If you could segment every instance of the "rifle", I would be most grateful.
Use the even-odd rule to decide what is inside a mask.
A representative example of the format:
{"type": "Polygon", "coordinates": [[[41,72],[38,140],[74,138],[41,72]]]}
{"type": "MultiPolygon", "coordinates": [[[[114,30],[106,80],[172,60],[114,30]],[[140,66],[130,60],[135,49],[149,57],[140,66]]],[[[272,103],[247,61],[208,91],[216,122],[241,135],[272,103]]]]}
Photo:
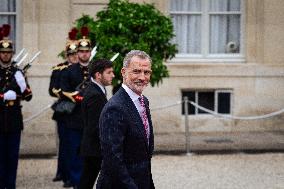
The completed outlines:
{"type": "Polygon", "coordinates": [[[91,57],[90,55],[89,61],[91,61],[93,59],[97,52],[97,50],[96,52],[97,46],[96,46],[92,49],[91,53],[91,57]]]}
{"type": "Polygon", "coordinates": [[[27,53],[16,63],[16,67],[19,67],[27,57],[28,55],[28,53],[27,53]]]}
{"type": "Polygon", "coordinates": [[[18,54],[13,57],[12,62],[15,62],[16,63],[20,57],[25,51],[25,48],[23,48],[18,54]]]}
{"type": "Polygon", "coordinates": [[[119,53],[116,53],[110,60],[112,63],[119,55],[119,53]]]}
{"type": "Polygon", "coordinates": [[[22,70],[25,74],[29,68],[30,68],[32,63],[41,53],[41,51],[38,51],[29,61],[23,68],[22,70]]]}

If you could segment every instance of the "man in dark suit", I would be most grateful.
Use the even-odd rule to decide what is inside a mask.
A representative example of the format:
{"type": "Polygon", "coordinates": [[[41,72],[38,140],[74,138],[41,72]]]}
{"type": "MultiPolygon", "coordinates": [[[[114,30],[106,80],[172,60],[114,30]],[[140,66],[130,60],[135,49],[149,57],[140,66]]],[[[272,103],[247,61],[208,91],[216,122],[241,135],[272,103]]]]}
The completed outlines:
{"type": "Polygon", "coordinates": [[[154,188],[151,171],[151,160],[154,144],[153,130],[148,99],[142,95],[142,91],[146,88],[150,80],[151,72],[151,58],[145,52],[138,50],[132,50],[125,56],[123,63],[123,67],[121,71],[123,79],[123,83],[121,88],[116,93],[108,102],[101,113],[99,126],[100,128],[100,137],[103,159],[102,166],[97,185],[97,189],[150,189],[154,188]]]}
{"type": "Polygon", "coordinates": [[[101,168],[101,161],[102,161],[100,144],[99,137],[99,120],[100,114],[104,106],[107,102],[105,86],[111,85],[114,75],[111,61],[103,59],[99,59],[89,64],[89,73],[91,77],[90,80],[91,80],[87,86],[84,93],[84,98],[82,102],[82,114],[84,123],[82,140],[80,148],[80,155],[83,156],[83,170],[79,186],[80,189],[93,189],[94,184],[98,174],[101,168]]]}

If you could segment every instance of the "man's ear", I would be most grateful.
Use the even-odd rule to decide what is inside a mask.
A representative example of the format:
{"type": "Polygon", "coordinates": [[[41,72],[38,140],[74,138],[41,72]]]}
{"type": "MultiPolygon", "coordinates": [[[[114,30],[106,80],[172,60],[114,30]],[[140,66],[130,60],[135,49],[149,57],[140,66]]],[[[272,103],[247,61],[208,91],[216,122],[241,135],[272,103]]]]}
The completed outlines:
{"type": "Polygon", "coordinates": [[[126,69],[124,66],[121,70],[121,74],[124,78],[125,75],[126,69]]]}
{"type": "Polygon", "coordinates": [[[101,78],[101,74],[98,72],[97,72],[94,74],[95,78],[93,79],[100,79],[101,78]]]}

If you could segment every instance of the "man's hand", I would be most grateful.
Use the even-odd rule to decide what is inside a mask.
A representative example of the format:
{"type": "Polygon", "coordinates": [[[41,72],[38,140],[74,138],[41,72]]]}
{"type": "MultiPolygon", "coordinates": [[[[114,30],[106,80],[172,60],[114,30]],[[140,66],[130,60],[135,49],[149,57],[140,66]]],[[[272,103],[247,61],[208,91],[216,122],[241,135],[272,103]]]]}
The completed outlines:
{"type": "Polygon", "coordinates": [[[3,100],[16,100],[17,96],[15,91],[9,90],[3,94],[3,100]]]}

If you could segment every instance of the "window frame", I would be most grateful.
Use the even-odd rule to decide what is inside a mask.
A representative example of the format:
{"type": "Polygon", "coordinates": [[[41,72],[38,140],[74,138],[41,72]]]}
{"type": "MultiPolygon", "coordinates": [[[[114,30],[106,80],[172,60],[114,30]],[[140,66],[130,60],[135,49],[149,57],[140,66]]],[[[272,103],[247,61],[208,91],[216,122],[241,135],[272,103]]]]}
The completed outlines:
{"type": "MultiPolygon", "coordinates": [[[[182,88],[181,93],[186,92],[194,92],[195,98],[195,103],[198,104],[199,104],[199,102],[198,93],[203,92],[214,92],[214,112],[223,115],[232,115],[233,113],[233,90],[231,89],[183,89],[182,88]],[[218,94],[220,93],[230,93],[230,105],[229,110],[230,108],[230,113],[218,113],[218,94]]],[[[194,106],[194,114],[187,114],[190,116],[205,116],[212,115],[209,113],[200,113],[198,112],[198,108],[194,106]]],[[[183,98],[184,97],[182,93],[182,100],[183,98]]],[[[183,116],[186,114],[182,113],[183,116]]]]}
{"type": "Polygon", "coordinates": [[[244,45],[245,37],[245,0],[240,0],[240,11],[234,11],[226,12],[222,11],[216,12],[209,12],[209,8],[210,2],[209,0],[201,0],[201,11],[171,11],[170,2],[168,5],[169,15],[201,15],[201,54],[195,54],[177,53],[175,57],[167,62],[176,62],[214,62],[214,63],[218,62],[241,63],[245,62],[245,43],[244,45]],[[240,15],[240,53],[220,53],[210,54],[209,44],[210,44],[210,15],[219,15],[217,14],[228,15],[233,15],[237,14],[240,15]]]}

